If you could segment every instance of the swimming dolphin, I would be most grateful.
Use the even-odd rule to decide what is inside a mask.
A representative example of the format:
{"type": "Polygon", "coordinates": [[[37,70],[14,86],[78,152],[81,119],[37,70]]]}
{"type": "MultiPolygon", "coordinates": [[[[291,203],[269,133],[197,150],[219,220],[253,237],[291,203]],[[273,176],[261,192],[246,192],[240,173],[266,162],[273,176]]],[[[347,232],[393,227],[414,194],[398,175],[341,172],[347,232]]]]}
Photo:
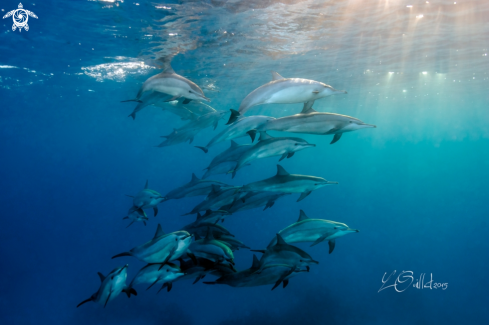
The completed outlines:
{"type": "Polygon", "coordinates": [[[232,187],[220,181],[199,179],[193,172],[192,177],[190,182],[169,192],[165,196],[166,200],[175,199],[179,199],[183,198],[204,195],[208,195],[212,189],[212,185],[223,187],[232,187]]]}
{"type": "Polygon", "coordinates": [[[241,191],[241,187],[222,188],[213,184],[212,191],[208,195],[205,200],[196,206],[188,213],[184,214],[185,215],[194,214],[200,211],[212,210],[231,203],[236,199],[240,198],[246,194],[245,192],[241,191]]]}
{"type": "Polygon", "coordinates": [[[203,278],[208,274],[222,276],[225,274],[234,273],[235,271],[229,266],[225,264],[219,264],[211,261],[204,258],[196,258],[196,262],[190,260],[186,261],[182,259],[179,259],[180,263],[180,268],[185,274],[184,276],[179,278],[178,280],[194,279],[193,285],[203,278]]]}
{"type": "Polygon", "coordinates": [[[209,148],[214,145],[221,142],[232,139],[241,137],[246,136],[248,131],[252,130],[257,129],[264,123],[275,118],[266,116],[259,116],[239,117],[239,112],[231,109],[231,114],[234,115],[233,119],[238,119],[233,124],[223,130],[217,135],[204,147],[197,147],[207,153],[209,148]]]}
{"type": "MultiPolygon", "coordinates": [[[[300,215],[298,221],[278,232],[287,243],[308,242],[312,242],[312,246],[316,245],[324,241],[329,241],[329,253],[331,254],[335,247],[335,239],[348,234],[359,232],[358,230],[349,228],[346,224],[322,219],[311,219],[305,214],[303,210],[300,210],[300,215]]],[[[276,238],[274,238],[269,245],[269,247],[274,245],[276,242],[276,238]]]]}
{"type": "MultiPolygon", "coordinates": [[[[330,86],[320,82],[312,80],[297,78],[284,78],[276,72],[272,71],[272,81],[256,89],[246,96],[241,103],[239,109],[239,113],[243,114],[252,107],[261,104],[281,104],[304,103],[309,102],[311,106],[314,101],[334,94],[345,93],[347,91],[337,90],[330,86]]],[[[236,117],[232,115],[227,123],[232,123],[236,117]]]]}
{"type": "Polygon", "coordinates": [[[287,265],[294,266],[294,270],[297,267],[303,267],[309,268],[309,265],[313,264],[317,264],[320,262],[315,261],[309,254],[299,248],[289,244],[284,241],[280,234],[276,234],[276,243],[265,250],[253,250],[251,251],[260,252],[264,254],[260,260],[260,268],[254,272],[259,273],[268,265],[287,265]]]}
{"type": "Polygon", "coordinates": [[[184,230],[195,236],[204,237],[206,236],[208,231],[210,230],[215,238],[225,235],[228,236],[234,236],[226,228],[221,225],[207,222],[203,222],[197,218],[197,220],[183,227],[182,230],[184,230]]]}
{"type": "Polygon", "coordinates": [[[232,237],[224,235],[217,238],[219,241],[223,242],[230,247],[232,251],[238,250],[241,248],[251,249],[242,242],[233,237],[232,237]]]}
{"type": "Polygon", "coordinates": [[[121,292],[125,292],[130,298],[130,294],[137,295],[137,292],[133,289],[127,286],[126,287],[127,271],[128,265],[126,264],[125,266],[116,268],[109,273],[106,278],[100,271],[98,274],[101,280],[101,284],[97,292],[93,294],[90,298],[83,301],[77,305],[77,308],[87,302],[92,301],[97,303],[104,304],[104,309],[108,302],[114,300],[121,292]]]}
{"type": "Polygon", "coordinates": [[[356,118],[345,115],[330,113],[324,113],[315,111],[313,108],[306,103],[301,113],[296,115],[288,116],[269,121],[261,125],[258,130],[263,131],[267,131],[271,130],[305,134],[334,135],[331,145],[332,144],[339,141],[343,133],[350,132],[365,128],[376,128],[376,126],[371,124],[367,124],[356,118]]]}
{"type": "Polygon", "coordinates": [[[227,211],[223,210],[216,210],[214,211],[210,210],[206,210],[205,214],[201,215],[200,213],[197,213],[197,221],[200,223],[216,223],[219,221],[223,221],[225,217],[230,215],[232,214],[227,211]]]}
{"type": "Polygon", "coordinates": [[[195,256],[207,259],[211,261],[220,263],[224,262],[228,262],[234,266],[234,256],[232,251],[229,246],[222,242],[214,238],[213,233],[209,228],[204,239],[200,239],[195,241],[190,245],[190,249],[195,256]]]}
{"type": "Polygon", "coordinates": [[[202,115],[191,121],[177,130],[181,132],[189,130],[198,130],[200,131],[212,126],[216,128],[219,122],[227,112],[223,111],[215,111],[202,115]]]}
{"type": "Polygon", "coordinates": [[[270,208],[274,205],[276,200],[288,194],[289,193],[269,192],[248,192],[245,196],[229,205],[224,206],[219,209],[220,210],[228,211],[230,213],[235,213],[240,211],[252,209],[264,206],[266,207],[263,210],[270,208]]]}
{"type": "Polygon", "coordinates": [[[196,129],[191,129],[182,131],[175,128],[174,127],[174,131],[168,135],[160,137],[167,139],[161,143],[157,146],[155,147],[165,147],[175,145],[189,141],[189,145],[193,142],[195,135],[199,133],[202,130],[196,129]]]}
{"type": "Polygon", "coordinates": [[[133,224],[135,222],[143,222],[146,227],[146,221],[149,219],[143,209],[136,209],[130,208],[128,214],[128,216],[124,217],[123,220],[127,219],[131,219],[132,220],[126,228],[127,228],[133,224]]]}
{"type": "MultiPolygon", "coordinates": [[[[226,161],[221,163],[220,163],[212,167],[208,167],[203,170],[207,170],[206,171],[202,177],[204,179],[205,179],[213,175],[224,174],[228,174],[236,168],[237,161],[226,161]]],[[[250,166],[250,164],[248,164],[242,167],[250,166]]]]}
{"type": "Polygon", "coordinates": [[[260,133],[260,141],[241,155],[237,163],[236,168],[232,171],[233,179],[237,171],[254,160],[259,159],[276,156],[281,156],[280,161],[286,158],[291,158],[297,151],[316,146],[315,144],[310,144],[306,141],[300,138],[292,137],[272,137],[262,130],[260,133]]]}
{"type": "Polygon", "coordinates": [[[189,102],[191,100],[203,100],[208,102],[211,100],[206,97],[201,89],[193,82],[175,73],[171,66],[169,59],[162,59],[164,67],[163,72],[151,77],[145,81],[143,85],[140,89],[135,99],[139,101],[143,94],[147,92],[159,92],[173,96],[168,101],[184,98],[189,102]]]}
{"type": "Polygon", "coordinates": [[[146,209],[153,208],[154,212],[154,216],[156,216],[158,212],[157,204],[161,203],[165,198],[159,193],[155,191],[148,188],[148,181],[146,181],[145,188],[139,192],[136,196],[126,195],[133,198],[133,207],[129,211],[130,214],[132,211],[146,209]]]}
{"type": "Polygon", "coordinates": [[[328,181],[326,179],[319,177],[304,175],[289,174],[281,165],[277,165],[277,174],[270,178],[248,184],[242,187],[241,191],[248,192],[259,192],[264,191],[288,193],[302,193],[297,201],[298,202],[302,200],[309,195],[312,191],[331,184],[338,184],[338,182],[328,181]]]}
{"type": "Polygon", "coordinates": [[[171,285],[174,281],[180,277],[184,276],[184,272],[176,265],[172,263],[168,262],[164,265],[156,264],[149,264],[142,268],[134,278],[131,282],[129,286],[131,288],[136,285],[144,283],[151,284],[146,290],[150,289],[154,285],[157,283],[167,284],[168,290],[169,292],[171,289],[171,285]]]}
{"type": "Polygon", "coordinates": [[[173,260],[177,259],[186,252],[192,241],[192,235],[186,231],[182,230],[167,234],[164,233],[159,223],[157,229],[157,230],[153,239],[142,245],[135,247],[128,252],[126,252],[113,256],[112,259],[124,256],[133,256],[144,262],[152,264],[163,264],[173,260]]]}
{"type": "Polygon", "coordinates": [[[221,153],[215,156],[209,165],[206,169],[211,169],[216,166],[224,162],[237,162],[240,157],[243,153],[253,146],[252,144],[244,144],[240,145],[233,140],[231,140],[230,147],[221,153]]]}

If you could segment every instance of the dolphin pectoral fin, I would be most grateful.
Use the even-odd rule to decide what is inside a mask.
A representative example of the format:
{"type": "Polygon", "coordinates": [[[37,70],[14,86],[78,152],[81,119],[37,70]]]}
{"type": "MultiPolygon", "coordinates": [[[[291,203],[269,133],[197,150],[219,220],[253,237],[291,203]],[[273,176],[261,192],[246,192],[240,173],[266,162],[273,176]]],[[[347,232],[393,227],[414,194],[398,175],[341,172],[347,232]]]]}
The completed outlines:
{"type": "Polygon", "coordinates": [[[340,140],[340,139],[342,135],[342,133],[336,133],[333,138],[333,140],[329,143],[332,144],[333,144],[340,140]]]}
{"type": "Polygon", "coordinates": [[[273,291],[273,290],[281,284],[282,280],[280,278],[275,284],[271,290],[273,291]]]}
{"type": "Polygon", "coordinates": [[[217,119],[213,124],[214,128],[213,129],[215,130],[217,128],[218,124],[219,121],[217,119]]]}
{"type": "Polygon", "coordinates": [[[307,191],[309,192],[305,192],[301,193],[301,194],[298,200],[296,201],[298,202],[302,200],[308,196],[310,194],[311,194],[312,191],[307,191]]]}
{"type": "Polygon", "coordinates": [[[288,153],[284,153],[279,160],[280,161],[281,161],[287,157],[288,153]]]}
{"type": "Polygon", "coordinates": [[[295,152],[290,152],[287,154],[287,158],[289,158],[293,157],[293,154],[294,156],[295,152]]]}
{"type": "Polygon", "coordinates": [[[283,281],[283,288],[286,288],[289,282],[289,280],[287,279],[283,281]]]}
{"type": "Polygon", "coordinates": [[[154,212],[154,216],[155,218],[158,213],[158,209],[155,205],[155,207],[153,207],[154,212]]]}
{"type": "Polygon", "coordinates": [[[128,226],[125,227],[127,228],[132,225],[135,221],[134,219],[128,226]]]}
{"type": "Polygon", "coordinates": [[[334,240],[329,240],[329,253],[330,255],[333,251],[335,247],[335,240],[333,239],[334,240]]]}
{"type": "Polygon", "coordinates": [[[186,104],[190,103],[191,101],[192,100],[187,98],[181,103],[185,105],[186,104]]]}
{"type": "Polygon", "coordinates": [[[246,133],[250,136],[252,144],[254,142],[257,132],[257,130],[253,129],[251,130],[250,130],[246,133]]]}
{"type": "Polygon", "coordinates": [[[165,102],[170,102],[178,99],[182,96],[175,96],[169,99],[164,101],[165,102]]]}
{"type": "Polygon", "coordinates": [[[317,239],[314,243],[310,245],[310,247],[314,246],[320,243],[325,240],[328,236],[328,234],[325,234],[323,235],[317,239]]]}
{"type": "Polygon", "coordinates": [[[200,149],[203,151],[205,152],[203,153],[208,153],[208,148],[199,146],[193,146],[200,149]]]}
{"type": "Polygon", "coordinates": [[[300,114],[308,114],[316,112],[318,112],[312,108],[313,105],[315,101],[313,100],[304,103],[303,109],[300,114]]]}
{"type": "Polygon", "coordinates": [[[104,281],[106,277],[100,272],[97,273],[99,276],[102,283],[104,281]]]}
{"type": "Polygon", "coordinates": [[[143,220],[143,222],[145,226],[147,225],[145,220],[144,222],[143,220]]]}
{"type": "Polygon", "coordinates": [[[172,288],[172,283],[170,282],[171,283],[167,283],[166,285],[167,289],[167,292],[170,292],[172,288]]]}
{"type": "Polygon", "coordinates": [[[131,99],[129,100],[125,100],[121,101],[121,103],[124,102],[137,102],[142,103],[142,101],[138,99],[131,99]]]}
{"type": "Polygon", "coordinates": [[[112,259],[119,257],[126,256],[133,256],[128,252],[123,252],[125,253],[121,253],[112,257],[112,259]]]}
{"type": "Polygon", "coordinates": [[[189,140],[189,144],[191,144],[193,142],[194,138],[195,137],[191,137],[189,140]]]}
{"type": "Polygon", "coordinates": [[[160,289],[159,289],[157,293],[158,293],[164,288],[167,286],[167,283],[164,283],[160,289]]]}
{"type": "Polygon", "coordinates": [[[112,292],[113,291],[111,291],[108,296],[104,305],[104,309],[105,308],[107,304],[110,299],[112,292]]]}
{"type": "Polygon", "coordinates": [[[192,262],[196,265],[198,264],[198,262],[195,255],[189,250],[187,250],[187,256],[191,258],[192,262]]]}
{"type": "Polygon", "coordinates": [[[90,301],[93,301],[93,297],[90,297],[90,298],[83,301],[77,305],[77,308],[82,305],[90,301]]]}
{"type": "Polygon", "coordinates": [[[230,117],[227,123],[225,124],[228,125],[229,125],[233,123],[239,118],[241,114],[237,111],[232,109],[230,109],[231,113],[230,117]]]}
{"type": "Polygon", "coordinates": [[[128,219],[130,218],[127,216],[123,218],[123,220],[128,219]]]}
{"type": "Polygon", "coordinates": [[[159,281],[159,278],[158,278],[145,290],[148,290],[153,286],[159,281]]]}

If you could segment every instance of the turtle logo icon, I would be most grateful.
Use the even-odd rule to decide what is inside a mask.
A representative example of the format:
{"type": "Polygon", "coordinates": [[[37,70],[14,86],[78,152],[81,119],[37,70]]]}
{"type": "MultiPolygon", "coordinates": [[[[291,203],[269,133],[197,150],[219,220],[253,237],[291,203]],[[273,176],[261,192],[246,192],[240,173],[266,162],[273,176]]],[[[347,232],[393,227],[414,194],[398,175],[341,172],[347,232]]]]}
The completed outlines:
{"type": "Polygon", "coordinates": [[[5,16],[4,14],[3,19],[13,16],[13,20],[14,24],[12,26],[12,30],[14,31],[18,28],[20,33],[23,27],[27,32],[29,29],[29,27],[27,23],[28,21],[28,17],[30,16],[37,19],[38,18],[33,12],[23,9],[23,5],[19,2],[18,9],[10,11],[5,16]]]}

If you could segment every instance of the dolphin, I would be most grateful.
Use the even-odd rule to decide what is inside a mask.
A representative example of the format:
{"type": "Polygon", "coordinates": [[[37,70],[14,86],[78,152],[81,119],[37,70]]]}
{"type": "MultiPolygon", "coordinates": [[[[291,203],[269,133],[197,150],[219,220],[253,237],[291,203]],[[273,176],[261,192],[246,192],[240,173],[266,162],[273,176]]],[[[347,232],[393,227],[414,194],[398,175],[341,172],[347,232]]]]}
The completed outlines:
{"type": "Polygon", "coordinates": [[[220,181],[199,179],[193,172],[192,177],[190,182],[169,192],[165,196],[166,200],[175,199],[179,199],[183,198],[204,195],[208,195],[212,189],[212,185],[223,187],[232,187],[220,181]]]}
{"type": "MultiPolygon", "coordinates": [[[[252,107],[261,104],[281,104],[304,103],[309,102],[311,106],[314,101],[331,95],[343,93],[347,91],[337,90],[330,86],[320,82],[312,80],[297,78],[284,78],[276,72],[272,71],[272,81],[256,89],[246,96],[241,103],[238,112],[243,114],[252,107]]],[[[232,114],[228,123],[232,123],[236,118],[232,114]]]]}
{"type": "Polygon", "coordinates": [[[254,272],[259,273],[268,265],[289,265],[295,268],[304,266],[308,269],[310,264],[318,264],[319,262],[315,261],[309,254],[299,248],[286,243],[283,239],[280,234],[276,234],[276,243],[265,250],[253,250],[251,251],[260,252],[264,254],[260,260],[260,268],[254,272]]]}
{"type": "Polygon", "coordinates": [[[105,277],[102,273],[98,272],[101,282],[101,284],[97,292],[93,294],[90,298],[83,301],[77,305],[77,308],[87,302],[92,301],[97,303],[104,304],[104,309],[108,302],[116,298],[121,292],[125,292],[129,298],[130,294],[137,295],[137,292],[133,288],[126,286],[127,272],[128,265],[126,264],[125,266],[117,268],[113,270],[105,277]]]}
{"type": "Polygon", "coordinates": [[[153,239],[142,245],[135,247],[128,252],[126,252],[113,256],[112,259],[124,256],[133,256],[144,262],[152,264],[163,264],[173,260],[177,259],[186,252],[192,241],[192,235],[188,232],[182,230],[167,234],[164,233],[159,223],[157,229],[157,230],[153,239]]]}
{"type": "MultiPolygon", "coordinates": [[[[316,245],[324,241],[329,241],[329,253],[331,254],[335,247],[335,239],[351,233],[356,233],[360,230],[349,228],[346,224],[322,219],[311,219],[305,214],[303,210],[300,210],[300,215],[298,221],[278,232],[287,243],[308,242],[312,242],[312,246],[316,245]]],[[[269,245],[269,247],[273,246],[276,242],[276,238],[274,238],[269,245]]]]}
{"type": "Polygon", "coordinates": [[[224,189],[218,186],[213,185],[212,191],[208,195],[205,200],[196,206],[188,213],[184,214],[185,215],[194,214],[200,211],[212,210],[225,205],[232,203],[236,199],[238,199],[246,194],[245,192],[241,191],[241,187],[233,187],[224,189]]]}
{"type": "Polygon", "coordinates": [[[238,117],[240,113],[232,109],[231,108],[232,119],[238,119],[233,124],[223,130],[217,135],[204,147],[197,147],[207,153],[209,148],[214,145],[221,142],[232,139],[241,137],[246,136],[247,132],[251,130],[257,129],[263,124],[268,121],[275,119],[276,118],[265,116],[260,116],[238,117]]]}
{"type": "Polygon", "coordinates": [[[234,266],[234,256],[232,251],[229,246],[213,237],[213,233],[209,228],[205,238],[197,240],[191,244],[189,248],[196,257],[204,258],[217,263],[228,262],[234,266]]]}
{"type": "Polygon", "coordinates": [[[157,205],[166,199],[159,193],[155,191],[148,188],[148,181],[147,179],[144,189],[139,192],[136,196],[126,195],[133,198],[133,206],[129,211],[129,214],[136,210],[139,210],[153,208],[154,212],[154,216],[156,216],[158,212],[157,205]]]}
{"type": "Polygon", "coordinates": [[[215,238],[225,235],[228,236],[234,236],[226,228],[221,225],[207,222],[202,222],[197,217],[197,220],[183,227],[182,229],[194,235],[194,236],[205,237],[209,229],[212,233],[215,238]]]}
{"type": "Polygon", "coordinates": [[[136,114],[144,108],[153,105],[159,107],[163,109],[163,111],[168,111],[178,116],[183,120],[191,120],[196,119],[198,115],[193,112],[183,105],[181,99],[179,100],[168,101],[172,96],[163,93],[157,92],[153,92],[139,100],[127,100],[122,102],[126,102],[135,101],[139,103],[128,117],[132,117],[135,121],[136,114]]]}
{"type": "Polygon", "coordinates": [[[205,215],[201,215],[198,211],[197,216],[197,221],[201,223],[216,223],[221,220],[222,221],[223,221],[225,217],[230,215],[232,214],[227,211],[223,210],[216,210],[214,211],[210,210],[206,210],[205,215]]]}
{"type": "Polygon", "coordinates": [[[240,145],[231,139],[231,143],[230,147],[221,153],[215,156],[209,165],[206,169],[211,169],[216,166],[224,162],[234,162],[238,161],[241,155],[254,145],[250,144],[244,144],[240,145]]]}
{"type": "Polygon", "coordinates": [[[264,206],[266,207],[263,210],[270,208],[274,205],[276,200],[288,194],[289,193],[267,192],[248,192],[245,196],[229,205],[224,206],[219,209],[222,210],[227,211],[230,213],[235,213],[240,211],[252,209],[264,206]]]}
{"type": "Polygon", "coordinates": [[[228,112],[224,111],[215,111],[202,115],[191,121],[185,125],[178,129],[178,131],[182,132],[190,130],[196,130],[200,131],[212,126],[216,129],[218,123],[223,117],[228,112]]]}
{"type": "Polygon", "coordinates": [[[260,133],[260,138],[259,142],[241,155],[237,163],[236,168],[232,171],[233,179],[237,171],[254,160],[259,159],[276,156],[281,156],[280,161],[286,158],[290,158],[298,151],[316,146],[315,144],[311,144],[301,138],[291,137],[273,137],[262,131],[260,133]]]}
{"type": "Polygon", "coordinates": [[[172,67],[169,59],[162,59],[164,67],[163,72],[151,77],[144,82],[135,99],[139,101],[143,94],[147,92],[159,92],[173,96],[168,101],[184,98],[186,99],[185,103],[191,100],[203,100],[208,102],[211,100],[206,97],[200,87],[195,84],[195,83],[180,75],[176,74],[172,67]]]}
{"type": "Polygon", "coordinates": [[[192,129],[181,131],[175,128],[174,127],[174,131],[168,135],[160,137],[167,139],[161,143],[157,146],[155,147],[165,147],[174,145],[182,143],[189,141],[189,145],[193,142],[195,135],[199,133],[201,130],[196,129],[192,129]]]}
{"type": "MultiPolygon", "coordinates": [[[[205,168],[206,172],[202,176],[203,180],[213,175],[224,174],[229,174],[229,172],[235,169],[237,162],[238,161],[225,161],[214,166],[205,168]]],[[[250,165],[245,165],[248,166],[250,165]]]]}
{"type": "Polygon", "coordinates": [[[277,174],[270,178],[248,184],[242,187],[241,191],[248,192],[257,192],[264,191],[288,193],[302,193],[297,201],[298,202],[302,200],[309,195],[312,191],[331,184],[338,184],[338,182],[328,181],[324,178],[312,176],[289,174],[281,165],[277,165],[277,174]]]}
{"type": "Polygon", "coordinates": [[[196,258],[195,262],[191,260],[186,261],[182,259],[179,259],[180,263],[180,267],[183,272],[185,272],[184,276],[179,278],[178,280],[194,279],[193,285],[203,278],[208,274],[211,274],[219,276],[223,276],[225,274],[233,273],[235,272],[232,268],[225,264],[219,264],[211,261],[204,258],[196,258]]]}
{"type": "Polygon", "coordinates": [[[232,237],[224,235],[217,238],[220,241],[224,243],[230,247],[232,251],[238,250],[241,248],[251,249],[242,242],[233,237],[232,237]]]}
{"type": "Polygon", "coordinates": [[[132,220],[126,228],[127,228],[133,224],[135,222],[143,222],[146,227],[146,221],[148,221],[148,218],[144,210],[140,209],[136,209],[130,208],[127,216],[122,219],[130,219],[132,220]]]}
{"type": "Polygon", "coordinates": [[[258,129],[260,131],[271,131],[269,130],[309,134],[330,135],[334,135],[333,139],[330,144],[332,144],[340,140],[343,133],[350,132],[365,128],[376,128],[375,125],[365,123],[356,118],[345,115],[330,113],[326,113],[318,112],[306,103],[301,113],[296,115],[288,116],[269,121],[261,125],[258,129]]]}
{"type": "Polygon", "coordinates": [[[172,282],[173,282],[180,277],[184,276],[184,274],[180,268],[176,265],[168,262],[164,265],[154,264],[149,264],[142,268],[134,278],[128,287],[132,288],[135,284],[136,285],[144,283],[149,283],[150,285],[146,290],[150,289],[154,285],[159,282],[159,283],[163,283],[162,289],[166,283],[167,288],[168,286],[168,291],[170,291],[172,287],[172,282]]]}

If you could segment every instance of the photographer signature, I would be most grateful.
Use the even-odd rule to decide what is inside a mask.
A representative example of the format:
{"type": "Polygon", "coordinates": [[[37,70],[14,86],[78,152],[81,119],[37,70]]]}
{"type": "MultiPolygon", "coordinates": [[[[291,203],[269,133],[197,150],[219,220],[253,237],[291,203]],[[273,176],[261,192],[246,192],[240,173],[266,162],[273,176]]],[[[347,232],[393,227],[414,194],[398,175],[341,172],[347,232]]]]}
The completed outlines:
{"type": "Polygon", "coordinates": [[[421,273],[418,279],[414,279],[414,273],[411,271],[404,271],[400,272],[397,278],[392,277],[396,274],[396,270],[395,270],[385,279],[387,272],[385,272],[382,278],[382,285],[378,292],[388,288],[392,287],[398,292],[402,292],[406,290],[412,285],[415,289],[439,289],[446,290],[448,286],[448,283],[439,283],[433,282],[433,277],[431,272],[430,275],[430,280],[425,283],[425,277],[426,273],[421,273]],[[392,279],[391,284],[388,285],[388,282],[392,279]]]}

